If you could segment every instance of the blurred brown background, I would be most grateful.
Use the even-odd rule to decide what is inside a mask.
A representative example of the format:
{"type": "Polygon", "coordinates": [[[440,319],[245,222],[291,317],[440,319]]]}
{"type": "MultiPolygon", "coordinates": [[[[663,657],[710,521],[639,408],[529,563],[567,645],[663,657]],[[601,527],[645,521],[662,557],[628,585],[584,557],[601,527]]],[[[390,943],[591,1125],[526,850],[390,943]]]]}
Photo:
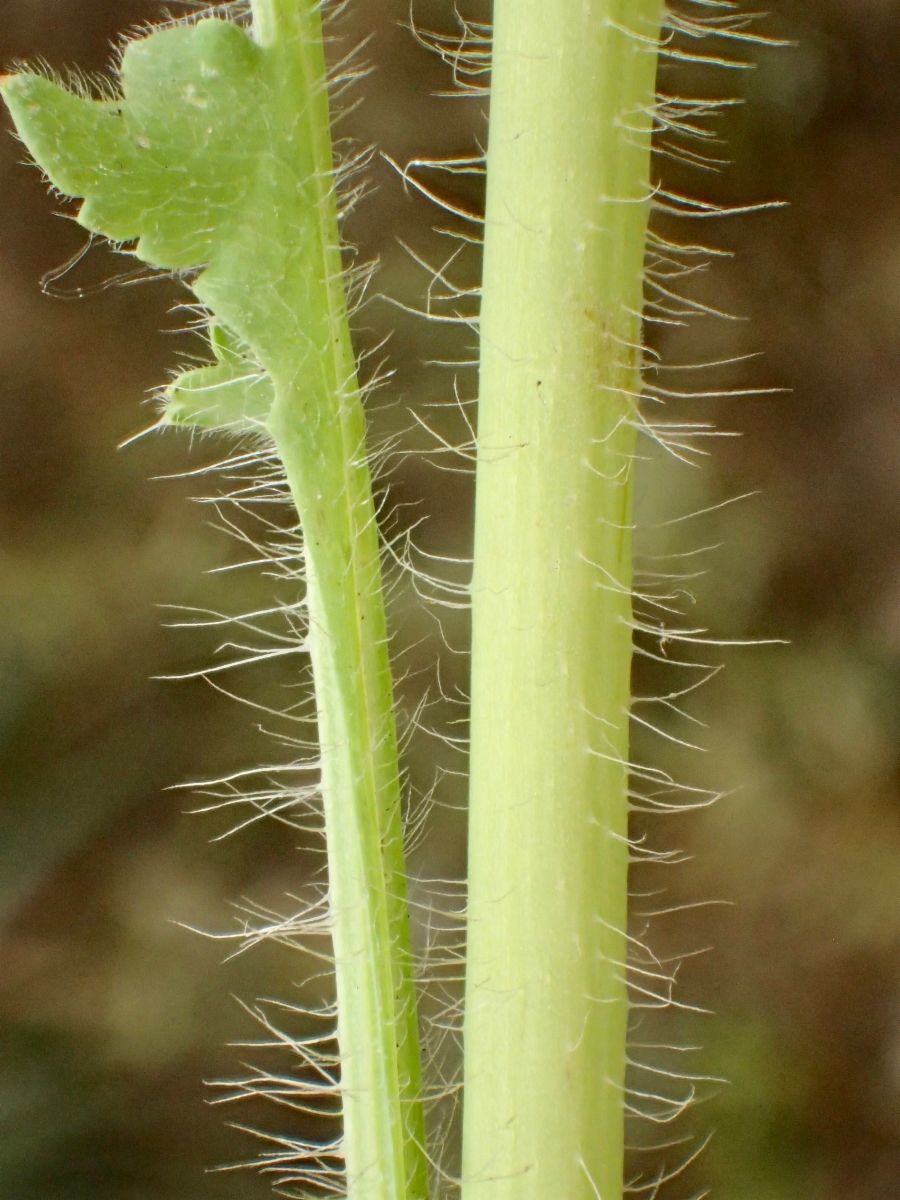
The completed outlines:
{"type": "MultiPolygon", "coordinates": [[[[636,891],[668,887],[666,905],[725,902],[687,909],[655,925],[654,946],[672,956],[715,947],[685,961],[679,998],[716,1015],[668,1014],[666,1037],[706,1047],[694,1061],[730,1084],[709,1086],[689,1122],[715,1138],[675,1193],[712,1189],[736,1200],[900,1197],[900,5],[894,0],[779,0],[758,29],[792,44],[747,51],[757,67],[725,76],[694,67],[664,68],[662,86],[678,93],[745,97],[721,124],[732,166],[705,178],[660,160],[667,186],[731,205],[783,198],[790,207],[677,228],[734,254],[687,283],[694,298],[747,319],[651,330],[651,341],[670,364],[764,352],[764,357],[703,373],[702,388],[783,387],[777,395],[686,402],[683,411],[743,436],[714,442],[706,469],[685,468],[645,449],[639,497],[642,551],[657,556],[714,547],[699,563],[688,620],[718,639],[785,638],[789,646],[713,651],[728,667],[690,701],[707,752],[689,755],[640,734],[639,752],[695,783],[728,793],[715,807],[651,827],[654,845],[686,847],[687,864],[636,872],[636,891]],[[746,492],[751,498],[687,522],[664,523],[746,492]]],[[[270,585],[253,570],[209,574],[247,557],[193,498],[217,490],[210,478],[160,479],[216,460],[228,447],[179,435],[145,438],[118,452],[117,443],[152,420],[146,397],[196,345],[182,329],[181,292],[169,281],[101,287],[130,264],[98,247],[56,287],[85,289],[84,298],[43,296],[38,280],[83,245],[83,231],[61,218],[15,141],[0,137],[0,603],[0,778],[0,1196],[23,1200],[228,1200],[269,1195],[267,1183],[250,1173],[208,1173],[250,1155],[254,1146],[225,1120],[269,1122],[263,1114],[212,1107],[203,1080],[237,1075],[246,1052],[226,1045],[256,1034],[235,996],[290,995],[306,964],[295,953],[270,945],[222,963],[230,948],[180,927],[230,932],[244,897],[276,908],[303,888],[320,861],[296,833],[259,824],[222,841],[229,817],[187,814],[201,802],[168,787],[278,756],[252,713],[202,683],[153,680],[214,662],[216,631],[165,630],[165,603],[239,611],[258,606],[270,585]]],[[[341,30],[350,43],[371,32],[371,74],[343,131],[394,156],[468,154],[485,133],[482,101],[438,99],[449,80],[406,30],[407,0],[352,3],[341,30]]],[[[395,375],[371,406],[376,438],[411,427],[410,408],[455,437],[451,376],[424,363],[468,356],[471,337],[418,323],[375,298],[357,317],[361,347],[393,332],[387,351],[395,375]]],[[[102,72],[118,33],[163,12],[148,0],[5,0],[0,15],[0,60],[35,59],[102,72]]],[[[437,215],[380,162],[371,171],[377,190],[353,216],[348,236],[383,265],[374,289],[420,306],[429,280],[398,242],[436,262],[454,247],[430,231],[437,215]]],[[[471,481],[416,456],[399,459],[389,484],[399,526],[419,522],[418,543],[428,552],[465,555],[469,540],[471,481]]],[[[444,613],[442,630],[405,587],[392,614],[409,711],[440,654],[443,692],[465,687],[465,620],[444,613]]],[[[461,876],[464,856],[461,785],[451,777],[413,868],[423,875],[461,876]]],[[[411,743],[411,786],[425,792],[437,770],[459,766],[443,742],[423,735],[411,743]]],[[[262,668],[235,685],[245,697],[276,705],[295,681],[296,666],[262,668]]],[[[423,26],[453,28],[452,4],[425,0],[414,9],[423,26]]],[[[671,687],[638,664],[638,692],[671,687]]],[[[471,182],[452,181],[456,198],[478,204],[471,182]]],[[[428,720],[452,720],[452,704],[435,702],[428,720]]],[[[473,372],[460,372],[460,394],[473,395],[473,372]]]]}

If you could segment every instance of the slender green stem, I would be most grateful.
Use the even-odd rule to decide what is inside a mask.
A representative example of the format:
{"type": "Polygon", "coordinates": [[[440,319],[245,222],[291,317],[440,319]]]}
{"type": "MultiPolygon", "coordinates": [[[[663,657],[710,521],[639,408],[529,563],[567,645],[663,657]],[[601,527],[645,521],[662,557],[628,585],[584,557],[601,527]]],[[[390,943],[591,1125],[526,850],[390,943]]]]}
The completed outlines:
{"type": "Polygon", "coordinates": [[[630,692],[631,500],[635,401],[640,388],[640,322],[643,259],[649,201],[649,138],[662,0],[495,0],[483,293],[473,617],[468,957],[465,1029],[464,1200],[614,1200],[622,1195],[626,989],[628,711],[630,692]]]}
{"type": "Polygon", "coordinates": [[[311,142],[322,257],[315,279],[303,278],[304,309],[321,313],[320,328],[305,331],[317,351],[311,378],[308,354],[301,355],[291,371],[272,363],[276,399],[268,423],[287,472],[304,533],[308,583],[309,640],[317,695],[337,989],[348,1191],[352,1200],[422,1200],[428,1192],[419,1044],[406,889],[396,731],[376,521],[366,447],[366,429],[349,332],[339,244],[324,59],[318,10],[312,5],[271,1],[253,8],[269,16],[263,32],[276,31],[273,52],[283,53],[286,74],[300,68],[311,142]],[[310,307],[308,290],[320,289],[319,301],[310,307]]]}
{"type": "Polygon", "coordinates": [[[300,517],[308,572],[309,640],[317,695],[336,978],[348,1189],[353,1200],[422,1200],[428,1194],[420,1058],[403,849],[397,744],[376,522],[366,447],[366,427],[350,340],[337,220],[328,92],[320,6],[317,0],[253,0],[253,41],[236,25],[215,18],[167,28],[131,43],[122,59],[120,99],[94,101],[29,71],[2,83],[3,94],[27,146],[62,191],[84,200],[77,219],[86,227],[120,241],[137,240],[135,253],[156,267],[195,271],[192,289],[212,315],[216,365],[185,373],[170,390],[172,420],[270,433],[282,458],[300,517]]]}

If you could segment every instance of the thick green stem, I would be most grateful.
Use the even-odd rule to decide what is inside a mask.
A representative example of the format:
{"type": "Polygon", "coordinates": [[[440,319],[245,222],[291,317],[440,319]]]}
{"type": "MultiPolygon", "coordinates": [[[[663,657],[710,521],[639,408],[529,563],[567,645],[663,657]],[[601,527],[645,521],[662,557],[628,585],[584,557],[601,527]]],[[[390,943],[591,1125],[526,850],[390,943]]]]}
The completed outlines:
{"type": "Polygon", "coordinates": [[[631,503],[644,249],[649,202],[649,140],[662,0],[496,0],[483,290],[473,618],[468,964],[465,1027],[464,1200],[614,1200],[622,1195],[626,989],[628,711],[630,692],[631,503]]]}

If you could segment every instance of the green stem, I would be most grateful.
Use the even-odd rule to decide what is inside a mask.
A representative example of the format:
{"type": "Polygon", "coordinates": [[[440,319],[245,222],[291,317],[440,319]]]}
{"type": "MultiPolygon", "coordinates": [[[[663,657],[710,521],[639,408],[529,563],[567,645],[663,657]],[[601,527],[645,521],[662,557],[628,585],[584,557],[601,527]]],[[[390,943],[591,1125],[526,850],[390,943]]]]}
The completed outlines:
{"type": "Polygon", "coordinates": [[[298,0],[251,0],[254,39],[262,46],[273,46],[282,38],[297,32],[303,20],[298,0]]]}
{"type": "Polygon", "coordinates": [[[631,503],[635,398],[640,389],[640,320],[644,247],[649,203],[649,140],[662,0],[496,0],[483,290],[473,618],[468,958],[465,1030],[464,1200],[614,1200],[622,1194],[625,1040],[626,1035],[627,785],[631,588],[631,503]]]}
{"type": "Polygon", "coordinates": [[[427,1184],[419,1045],[404,861],[397,743],[375,511],[366,448],[366,426],[350,339],[338,227],[323,30],[318,0],[253,0],[253,42],[235,25],[215,18],[163,29],[128,46],[122,62],[120,99],[94,101],[26,71],[0,87],[28,147],[62,191],[84,200],[78,218],[85,227],[122,242],[137,239],[136,253],[157,268],[195,271],[192,289],[211,314],[216,365],[185,373],[171,390],[170,418],[181,423],[259,430],[264,421],[282,458],[300,518],[308,573],[309,640],[318,708],[344,1105],[344,1151],[352,1200],[425,1200],[427,1184]]]}
{"type": "Polygon", "coordinates": [[[311,136],[321,235],[321,269],[314,280],[304,279],[304,310],[322,313],[320,328],[306,331],[318,351],[311,375],[308,356],[287,373],[271,365],[277,395],[268,424],[285,467],[303,528],[308,584],[309,640],[317,698],[336,975],[348,1192],[352,1200],[423,1200],[428,1191],[417,1013],[406,891],[397,744],[377,527],[366,447],[366,429],[349,332],[337,220],[324,59],[319,13],[312,4],[271,0],[254,4],[254,18],[262,21],[260,40],[274,36],[273,51],[283,53],[286,76],[298,69],[311,136]],[[315,287],[322,295],[311,305],[308,292],[315,287]]]}

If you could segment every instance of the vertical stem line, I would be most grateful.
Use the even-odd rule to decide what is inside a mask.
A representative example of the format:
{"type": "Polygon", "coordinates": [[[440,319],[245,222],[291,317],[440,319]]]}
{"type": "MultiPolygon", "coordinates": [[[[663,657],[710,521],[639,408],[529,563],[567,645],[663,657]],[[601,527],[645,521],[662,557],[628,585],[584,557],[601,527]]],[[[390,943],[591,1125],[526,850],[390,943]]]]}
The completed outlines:
{"type": "Polygon", "coordinates": [[[473,617],[468,953],[465,1029],[464,1200],[614,1200],[622,1196],[626,989],[628,711],[630,698],[631,526],[635,396],[639,393],[643,256],[649,203],[649,148],[661,0],[495,0],[482,315],[473,617]]]}

